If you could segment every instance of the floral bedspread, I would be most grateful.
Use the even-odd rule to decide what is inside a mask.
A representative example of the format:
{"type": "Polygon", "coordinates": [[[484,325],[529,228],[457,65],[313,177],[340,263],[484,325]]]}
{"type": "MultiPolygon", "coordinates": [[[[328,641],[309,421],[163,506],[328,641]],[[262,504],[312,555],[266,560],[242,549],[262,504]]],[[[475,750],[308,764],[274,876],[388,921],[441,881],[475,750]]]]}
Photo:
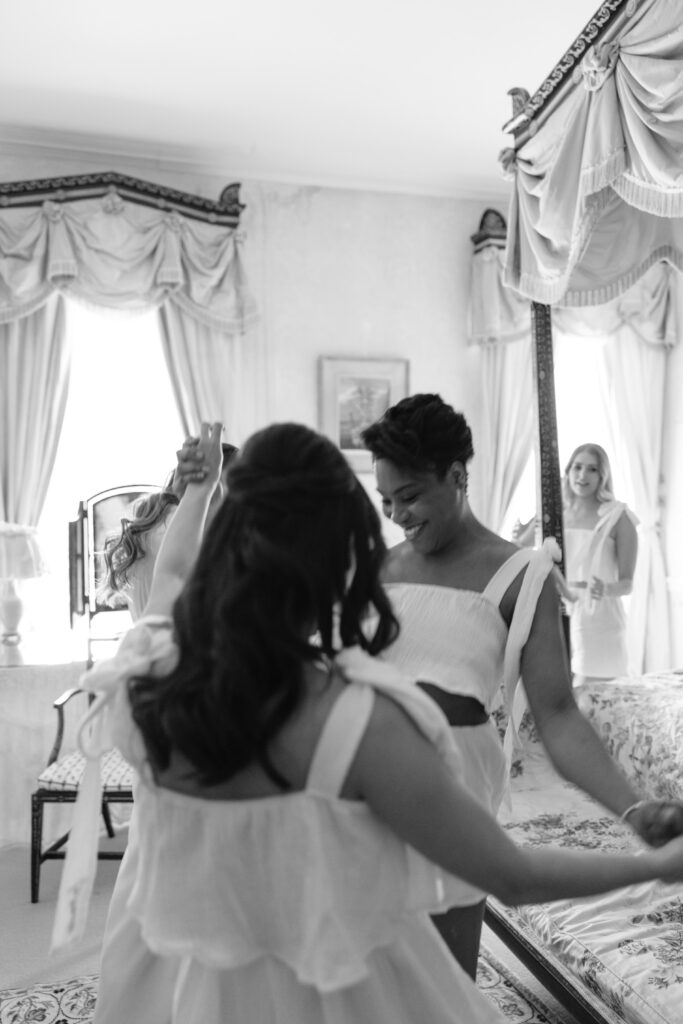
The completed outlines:
{"type": "MultiPolygon", "coordinates": [[[[646,882],[599,897],[558,901],[537,906],[506,908],[491,900],[513,929],[543,953],[544,958],[570,980],[588,1004],[597,1007],[608,1024],[683,1024],[683,887],[646,882]]],[[[641,792],[666,797],[683,797],[683,677],[674,673],[585,686],[580,695],[580,705],[604,738],[611,752],[641,792]]],[[[643,844],[633,832],[576,788],[558,778],[545,756],[532,728],[527,726],[522,737],[524,747],[518,772],[512,783],[512,807],[502,810],[502,822],[518,843],[538,847],[550,845],[608,851],[636,850],[643,844]]]]}
{"type": "Polygon", "coordinates": [[[637,790],[649,795],[664,798],[683,798],[683,673],[672,672],[587,684],[576,691],[580,708],[596,728],[614,759],[618,762],[637,790]]]}

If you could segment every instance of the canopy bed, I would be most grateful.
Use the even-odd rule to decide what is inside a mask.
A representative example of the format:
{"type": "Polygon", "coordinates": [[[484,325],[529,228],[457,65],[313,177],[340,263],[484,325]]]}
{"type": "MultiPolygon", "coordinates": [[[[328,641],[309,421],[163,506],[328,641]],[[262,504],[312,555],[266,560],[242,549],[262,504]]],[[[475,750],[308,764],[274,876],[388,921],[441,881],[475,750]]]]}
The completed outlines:
{"type": "MultiPolygon", "coordinates": [[[[531,361],[537,413],[541,535],[564,541],[554,392],[552,335],[570,323],[617,319],[616,345],[605,347],[604,372],[612,380],[617,410],[615,441],[629,454],[633,488],[641,496],[640,569],[648,585],[641,615],[640,676],[586,686],[578,692],[579,702],[641,793],[683,798],[683,675],[668,670],[668,601],[659,526],[662,413],[668,350],[679,338],[680,274],[683,269],[683,28],[677,0],[606,0],[534,95],[513,89],[513,117],[506,127],[514,142],[500,157],[513,183],[507,226],[490,213],[475,238],[475,264],[471,335],[483,345],[488,384],[504,397],[505,363],[531,361]],[[527,356],[513,347],[486,343],[518,340],[530,337],[527,356]],[[476,275],[489,277],[486,301],[478,304],[476,275]]],[[[490,901],[488,922],[563,998],[582,1021],[676,1024],[683,1004],[683,901],[679,888],[650,885],[622,890],[610,897],[510,910],[490,901]]],[[[522,721],[522,743],[506,825],[520,842],[619,849],[637,845],[630,831],[556,776],[536,741],[529,718],[522,721]]],[[[518,439],[530,431],[522,395],[517,409],[518,439]]],[[[506,498],[502,492],[489,512],[492,524],[506,498]]],[[[513,464],[503,487],[510,489],[517,471],[513,464]]]]}

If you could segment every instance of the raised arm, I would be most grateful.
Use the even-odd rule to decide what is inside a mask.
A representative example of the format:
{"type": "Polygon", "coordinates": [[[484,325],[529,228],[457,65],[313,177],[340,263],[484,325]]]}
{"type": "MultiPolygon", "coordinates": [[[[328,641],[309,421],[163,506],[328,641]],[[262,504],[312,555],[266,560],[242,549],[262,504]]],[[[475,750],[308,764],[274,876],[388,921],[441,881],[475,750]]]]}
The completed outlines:
{"type": "Polygon", "coordinates": [[[389,698],[377,696],[370,721],[344,786],[367,803],[396,834],[434,863],[509,904],[543,902],[554,899],[586,896],[657,877],[670,881],[683,878],[683,837],[659,850],[648,850],[629,856],[545,848],[541,850],[518,847],[484,808],[454,778],[432,744],[419,731],[407,714],[389,698]]]}
{"type": "Polygon", "coordinates": [[[221,439],[222,425],[218,423],[211,424],[203,423],[197,447],[201,454],[204,474],[201,480],[189,482],[165,534],[156,561],[150,595],[143,615],[156,614],[168,615],[194,564],[201,542],[211,499],[219,480],[222,460],[221,439]]]}

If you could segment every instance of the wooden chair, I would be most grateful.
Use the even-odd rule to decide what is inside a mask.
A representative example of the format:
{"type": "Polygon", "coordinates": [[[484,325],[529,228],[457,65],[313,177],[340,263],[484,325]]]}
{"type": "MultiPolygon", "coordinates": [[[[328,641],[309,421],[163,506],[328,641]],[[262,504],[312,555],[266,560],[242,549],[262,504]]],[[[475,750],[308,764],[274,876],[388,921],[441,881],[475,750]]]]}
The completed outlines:
{"type": "MultiPolygon", "coordinates": [[[[53,704],[57,712],[57,730],[54,744],[45,769],[38,778],[38,788],[31,796],[32,825],[31,832],[31,903],[38,903],[41,865],[45,860],[64,859],[65,853],[64,847],[69,837],[68,831],[44,851],[42,846],[43,808],[46,803],[75,803],[85,764],[85,758],[77,751],[60,757],[65,725],[65,706],[77,693],[90,698],[88,692],[76,687],[64,692],[53,704]]],[[[102,757],[102,812],[108,836],[113,838],[115,834],[110,815],[109,803],[133,803],[132,783],[133,779],[133,770],[117,750],[111,750],[102,757]]],[[[122,859],[123,853],[119,851],[98,851],[98,859],[122,859]]]]}

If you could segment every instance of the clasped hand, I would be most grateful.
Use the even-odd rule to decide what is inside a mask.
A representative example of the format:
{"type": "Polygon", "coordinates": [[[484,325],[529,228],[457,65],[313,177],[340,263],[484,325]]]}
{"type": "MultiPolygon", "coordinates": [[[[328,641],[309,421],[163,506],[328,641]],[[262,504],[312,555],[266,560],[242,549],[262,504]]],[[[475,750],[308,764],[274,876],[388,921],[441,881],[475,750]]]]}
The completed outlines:
{"type": "Polygon", "coordinates": [[[220,473],[222,458],[221,440],[222,427],[220,423],[209,424],[202,423],[199,437],[187,436],[180,450],[176,452],[177,463],[175,474],[176,479],[182,488],[191,483],[202,483],[208,475],[215,475],[217,480],[220,473]]]}
{"type": "Polygon", "coordinates": [[[674,800],[645,800],[638,803],[628,815],[627,822],[645,842],[654,847],[660,847],[676,836],[683,835],[683,802],[674,800]]]}
{"type": "Polygon", "coordinates": [[[202,422],[199,437],[189,436],[185,439],[181,449],[176,452],[177,464],[175,474],[176,479],[182,488],[191,483],[213,482],[217,483],[220,477],[222,462],[221,436],[223,428],[221,422],[210,423],[202,422]]]}
{"type": "Polygon", "coordinates": [[[591,600],[600,600],[606,595],[606,584],[600,577],[592,576],[590,583],[583,581],[573,581],[569,583],[569,587],[573,594],[572,600],[576,600],[580,597],[578,591],[587,590],[591,600]]]}

